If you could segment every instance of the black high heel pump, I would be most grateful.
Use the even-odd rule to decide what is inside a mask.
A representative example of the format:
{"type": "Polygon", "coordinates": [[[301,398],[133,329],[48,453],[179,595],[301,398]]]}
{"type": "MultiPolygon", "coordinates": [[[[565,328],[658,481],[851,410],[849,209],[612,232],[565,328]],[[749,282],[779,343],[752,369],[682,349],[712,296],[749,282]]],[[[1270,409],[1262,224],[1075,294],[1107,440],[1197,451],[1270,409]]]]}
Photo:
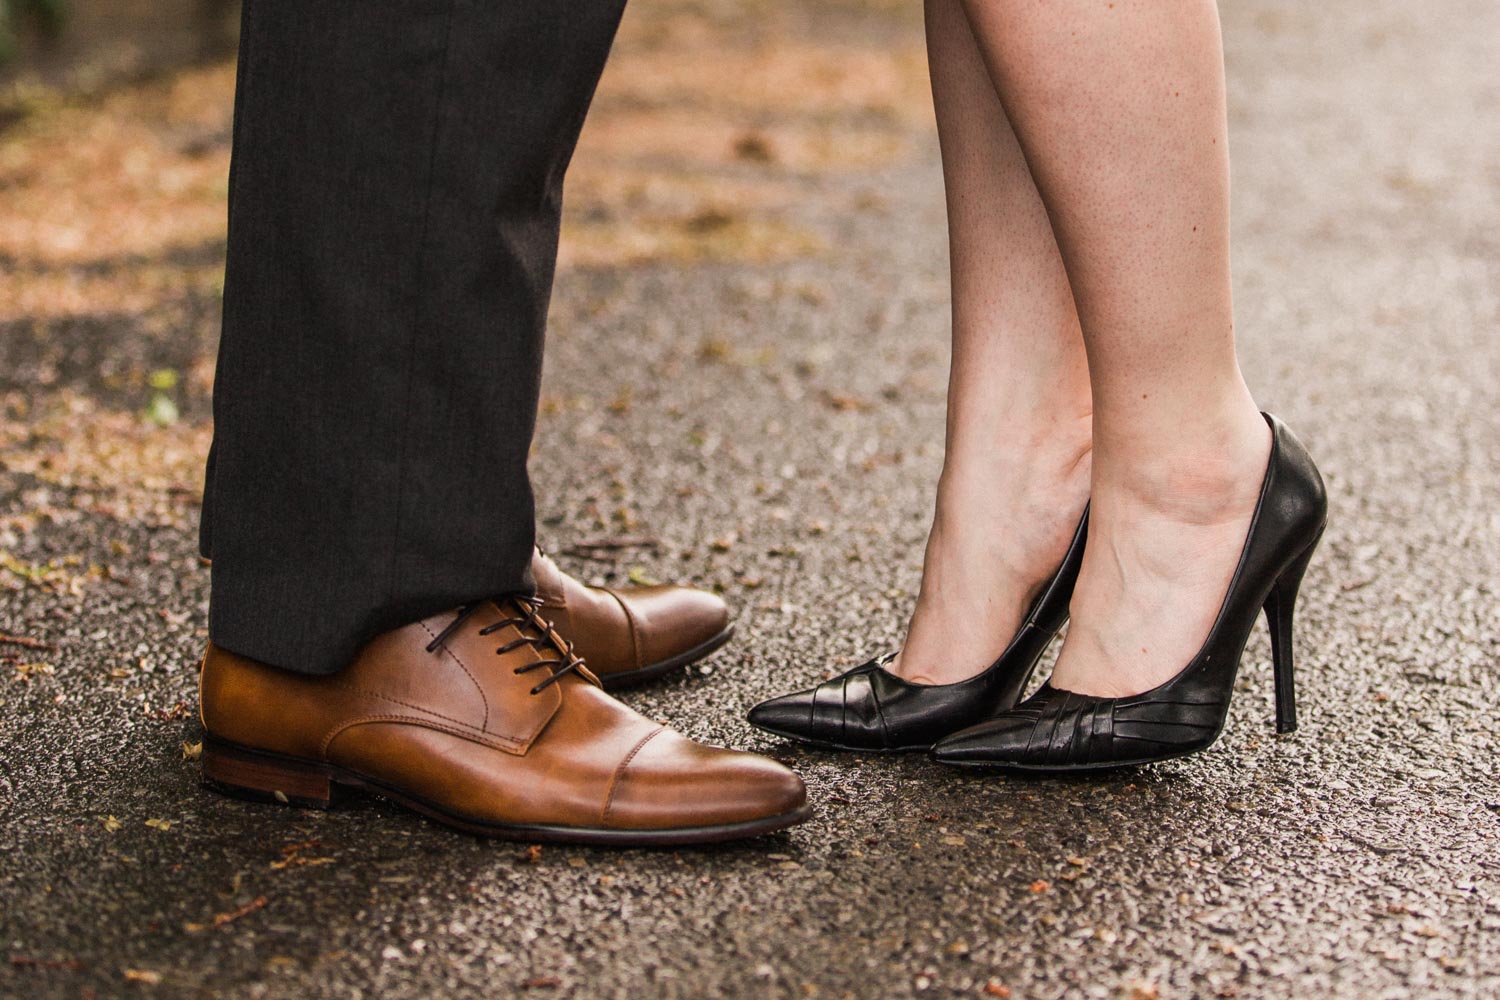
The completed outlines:
{"type": "Polygon", "coordinates": [[[1260,611],[1265,610],[1272,638],[1278,732],[1296,729],[1293,671],[1293,616],[1299,586],[1326,524],[1327,502],[1321,475],[1303,446],[1276,417],[1265,415],[1274,435],[1267,471],[1241,557],[1213,627],[1198,653],[1177,676],[1145,693],[1122,698],[1099,698],[1056,689],[1048,683],[1014,709],[944,739],[932,748],[933,759],[952,766],[1046,773],[1078,772],[1149,763],[1197,752],[1212,744],[1223,728],[1241,655],[1260,611]]]}
{"type": "Polygon", "coordinates": [[[1087,506],[1060,567],[1038,597],[1009,645],[994,663],[975,677],[945,685],[913,684],[884,669],[895,653],[873,659],[815,687],[764,701],[750,710],[747,721],[767,732],[827,749],[873,752],[901,752],[927,750],[939,739],[1016,705],[1040,657],[1067,619],[1069,603],[1082,559],[1088,520],[1087,506]]]}

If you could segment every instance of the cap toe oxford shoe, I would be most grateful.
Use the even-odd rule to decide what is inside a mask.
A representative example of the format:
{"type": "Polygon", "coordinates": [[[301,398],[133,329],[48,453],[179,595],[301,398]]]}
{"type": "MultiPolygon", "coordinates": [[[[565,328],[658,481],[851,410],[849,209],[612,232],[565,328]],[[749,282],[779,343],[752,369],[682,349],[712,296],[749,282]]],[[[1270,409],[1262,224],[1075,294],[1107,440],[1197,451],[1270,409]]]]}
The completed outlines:
{"type": "Polygon", "coordinates": [[[628,708],[607,694],[539,612],[535,598],[482,603],[441,614],[380,636],[340,673],[319,677],[280,670],[210,646],[201,669],[201,709],[205,730],[203,770],[206,783],[231,793],[302,806],[324,807],[343,789],[373,791],[449,825],[482,835],[529,840],[621,845],[688,844],[734,839],[784,829],[810,815],[804,784],[794,772],[762,756],[698,744],[628,708]]]}

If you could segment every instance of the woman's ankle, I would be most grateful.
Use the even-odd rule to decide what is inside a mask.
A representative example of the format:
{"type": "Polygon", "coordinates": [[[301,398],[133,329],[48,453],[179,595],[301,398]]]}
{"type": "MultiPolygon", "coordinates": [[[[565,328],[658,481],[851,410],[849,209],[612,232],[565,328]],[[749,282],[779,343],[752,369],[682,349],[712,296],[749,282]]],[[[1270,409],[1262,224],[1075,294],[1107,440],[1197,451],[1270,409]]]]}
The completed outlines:
{"type": "Polygon", "coordinates": [[[910,680],[925,683],[950,683],[976,674],[1008,645],[1028,606],[1056,569],[1071,539],[1088,496],[1090,471],[1088,444],[1074,444],[1024,456],[1012,454],[1007,468],[986,470],[996,482],[988,483],[961,463],[948,463],[925,556],[922,587],[909,629],[907,645],[891,669],[910,680]]]}
{"type": "Polygon", "coordinates": [[[1131,437],[1123,446],[1114,442],[1103,442],[1093,455],[1093,495],[1104,505],[1129,505],[1170,519],[1193,523],[1214,523],[1237,513],[1258,496],[1270,451],[1271,431],[1257,410],[1174,426],[1169,434],[1131,437]]]}

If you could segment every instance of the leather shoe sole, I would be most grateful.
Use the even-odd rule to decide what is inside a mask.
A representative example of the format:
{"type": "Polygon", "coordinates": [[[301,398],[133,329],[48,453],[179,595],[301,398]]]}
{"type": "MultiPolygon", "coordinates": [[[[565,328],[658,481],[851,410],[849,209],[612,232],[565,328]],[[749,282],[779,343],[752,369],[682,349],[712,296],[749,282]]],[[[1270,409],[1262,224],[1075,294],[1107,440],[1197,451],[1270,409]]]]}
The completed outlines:
{"type": "Polygon", "coordinates": [[[241,747],[205,734],[202,754],[203,784],[233,797],[306,808],[326,809],[347,793],[361,791],[381,796],[438,822],[475,835],[509,840],[621,847],[681,846],[732,841],[775,832],[801,823],[811,815],[810,803],[786,813],[733,824],[655,829],[616,829],[534,824],[500,824],[456,814],[414,794],[338,766],[241,747]]]}

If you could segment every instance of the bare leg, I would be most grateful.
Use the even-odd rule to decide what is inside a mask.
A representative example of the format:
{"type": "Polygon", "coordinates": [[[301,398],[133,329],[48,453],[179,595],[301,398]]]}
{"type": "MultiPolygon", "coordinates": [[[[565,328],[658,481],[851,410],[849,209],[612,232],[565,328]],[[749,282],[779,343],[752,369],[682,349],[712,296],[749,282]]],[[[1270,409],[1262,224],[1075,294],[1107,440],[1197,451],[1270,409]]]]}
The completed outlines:
{"type": "Polygon", "coordinates": [[[1199,647],[1221,603],[1245,537],[1268,456],[1269,435],[1241,375],[1234,352],[1229,263],[1227,138],[1222,56],[1217,13],[1213,0],[1064,2],[965,0],[977,38],[1050,215],[1077,304],[1087,349],[1094,403],[1091,530],[1088,550],[1072,605],[1073,621],[1052,682],[1059,688],[1103,696],[1142,692],[1176,674],[1199,647]]]}
{"type": "Polygon", "coordinates": [[[925,560],[921,590],[903,651],[890,669],[917,682],[945,683],[968,678],[990,664],[1008,643],[1033,598],[1060,562],[1088,496],[1091,407],[1086,358],[1073,297],[1047,214],[981,57],[959,0],[926,0],[928,43],[947,194],[952,275],[953,355],[948,398],[946,454],[925,560]]]}

